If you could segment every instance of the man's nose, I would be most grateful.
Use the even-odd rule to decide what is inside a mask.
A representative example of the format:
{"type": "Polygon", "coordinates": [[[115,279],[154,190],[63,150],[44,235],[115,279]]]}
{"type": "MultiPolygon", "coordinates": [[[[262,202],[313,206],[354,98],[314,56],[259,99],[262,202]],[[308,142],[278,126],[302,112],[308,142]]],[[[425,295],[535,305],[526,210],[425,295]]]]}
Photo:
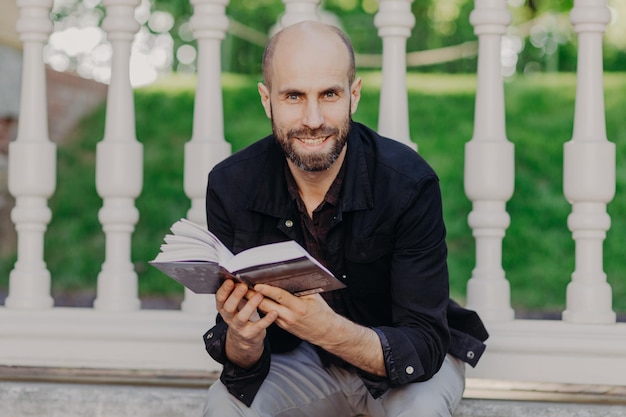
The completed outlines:
{"type": "Polygon", "coordinates": [[[312,100],[307,103],[303,117],[302,124],[310,128],[314,129],[318,128],[323,125],[324,121],[322,110],[318,101],[312,100]]]}

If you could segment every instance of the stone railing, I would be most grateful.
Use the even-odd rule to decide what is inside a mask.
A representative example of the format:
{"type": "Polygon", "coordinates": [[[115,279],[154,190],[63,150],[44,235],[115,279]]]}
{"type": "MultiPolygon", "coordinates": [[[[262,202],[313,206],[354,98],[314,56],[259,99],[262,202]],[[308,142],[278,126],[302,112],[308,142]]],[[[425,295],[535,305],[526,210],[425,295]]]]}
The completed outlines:
{"type": "MultiPolygon", "coordinates": [[[[52,214],[47,203],[55,189],[56,147],[48,138],[43,51],[52,28],[49,13],[53,0],[18,0],[20,16],[16,26],[23,44],[23,73],[18,138],[9,145],[9,189],[16,202],[11,217],[18,235],[18,259],[9,277],[9,294],[0,312],[0,365],[169,370],[215,370],[220,368],[205,355],[201,335],[212,323],[214,312],[213,298],[186,292],[180,311],[141,310],[138,296],[137,276],[130,261],[131,239],[139,214],[134,202],[142,189],[143,145],[136,140],[133,95],[128,73],[131,40],[139,27],[132,14],[140,0],[102,0],[108,14],[103,24],[113,51],[105,130],[97,149],[96,188],[104,203],[98,215],[106,238],[105,260],[98,277],[97,296],[92,308],[54,308],[50,290],[52,278],[46,267],[43,240],[52,214]]],[[[500,59],[502,38],[511,20],[505,1],[477,0],[471,18],[478,40],[478,74],[474,134],[465,147],[465,191],[473,206],[468,219],[476,241],[476,266],[467,287],[467,304],[484,318],[491,333],[488,350],[478,367],[470,372],[471,377],[530,381],[626,385],[626,324],[617,323],[611,304],[611,290],[603,270],[602,244],[611,221],[605,209],[615,194],[615,146],[606,138],[602,72],[602,37],[610,15],[604,0],[576,0],[570,18],[578,35],[579,59],[574,135],[564,148],[564,192],[573,209],[568,222],[576,248],[576,269],[567,288],[567,306],[560,321],[515,320],[510,301],[510,288],[502,266],[502,241],[510,219],[505,207],[514,190],[514,147],[506,138],[504,93],[500,59]]],[[[185,147],[184,190],[192,205],[186,217],[203,224],[205,181],[209,168],[232,152],[224,137],[220,76],[220,48],[227,29],[226,0],[191,0],[195,12],[190,23],[198,43],[197,86],[192,137],[185,147]]],[[[415,21],[411,11],[411,0],[380,0],[375,22],[383,47],[379,132],[410,144],[406,83],[406,40],[415,21]]],[[[307,19],[318,19],[319,0],[284,0],[285,12],[279,20],[283,26],[307,19]]]]}

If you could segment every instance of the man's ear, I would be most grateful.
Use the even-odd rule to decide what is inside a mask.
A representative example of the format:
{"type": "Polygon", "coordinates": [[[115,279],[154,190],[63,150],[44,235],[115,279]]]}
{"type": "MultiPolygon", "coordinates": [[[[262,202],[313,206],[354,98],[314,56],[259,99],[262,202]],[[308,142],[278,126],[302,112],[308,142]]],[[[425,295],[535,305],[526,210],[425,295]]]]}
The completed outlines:
{"type": "Polygon", "coordinates": [[[271,111],[270,96],[270,92],[268,88],[263,83],[259,82],[258,85],[258,90],[261,100],[261,102],[264,108],[267,117],[271,119],[272,117],[271,111]]]}
{"type": "Polygon", "coordinates": [[[352,84],[350,92],[351,96],[351,114],[354,114],[356,112],[361,96],[362,79],[359,76],[352,84]]]}

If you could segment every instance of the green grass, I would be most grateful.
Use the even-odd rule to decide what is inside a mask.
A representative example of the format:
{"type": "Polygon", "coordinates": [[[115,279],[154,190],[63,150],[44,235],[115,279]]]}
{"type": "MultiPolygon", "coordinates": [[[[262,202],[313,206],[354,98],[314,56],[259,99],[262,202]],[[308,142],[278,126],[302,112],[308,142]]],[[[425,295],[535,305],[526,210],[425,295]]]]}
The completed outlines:
{"type": "MultiPolygon", "coordinates": [[[[566,221],[572,207],[564,200],[562,189],[563,144],[572,138],[576,78],[571,73],[514,78],[505,84],[507,137],[515,146],[515,193],[506,206],[512,219],[503,243],[503,266],[511,287],[512,304],[518,309],[559,310],[565,306],[565,289],[574,269],[574,244],[566,221]]],[[[144,189],[136,202],[141,214],[133,239],[133,261],[139,276],[140,295],[182,294],[181,286],[146,264],[156,255],[163,236],[174,221],[186,214],[190,204],[183,192],[183,146],[191,138],[195,79],[183,77],[172,77],[135,92],[137,137],[144,147],[144,189]]],[[[408,74],[411,136],[441,178],[450,253],[449,264],[453,296],[462,299],[474,265],[474,240],[466,221],[472,205],[465,196],[463,183],[464,145],[472,136],[476,77],[469,75],[408,74]]],[[[104,258],[104,237],[97,216],[102,203],[95,189],[95,149],[103,134],[105,111],[103,107],[84,120],[71,139],[58,148],[58,187],[50,202],[53,218],[46,235],[46,261],[53,278],[53,293],[79,290],[95,293],[97,276],[104,258]]],[[[612,218],[612,227],[604,244],[605,269],[614,294],[614,309],[626,312],[626,265],[623,261],[622,237],[626,232],[626,133],[623,110],[626,106],[626,74],[606,74],[605,87],[608,138],[617,145],[617,194],[607,209],[612,218]]],[[[269,133],[270,127],[258,99],[255,77],[224,75],[224,93],[225,137],[236,150],[269,133]]],[[[354,119],[377,127],[380,73],[364,73],[363,97],[354,119]]],[[[0,288],[6,288],[13,259],[3,259],[0,268],[0,288]]]]}

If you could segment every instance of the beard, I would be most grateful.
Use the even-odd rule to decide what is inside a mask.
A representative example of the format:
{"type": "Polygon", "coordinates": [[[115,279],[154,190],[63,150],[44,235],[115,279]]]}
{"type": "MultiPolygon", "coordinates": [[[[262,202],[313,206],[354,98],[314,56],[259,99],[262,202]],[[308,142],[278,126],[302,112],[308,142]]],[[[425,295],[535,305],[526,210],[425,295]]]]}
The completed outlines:
{"type": "Polygon", "coordinates": [[[318,172],[326,170],[330,168],[338,158],[346,144],[350,127],[351,117],[347,117],[339,127],[323,125],[316,129],[312,129],[305,127],[286,130],[279,128],[271,118],[272,128],[276,140],[283,150],[288,159],[296,166],[306,172],[318,172]],[[295,145],[298,137],[315,138],[332,136],[334,137],[326,140],[333,140],[333,145],[328,151],[312,152],[300,152],[295,145]]]}

